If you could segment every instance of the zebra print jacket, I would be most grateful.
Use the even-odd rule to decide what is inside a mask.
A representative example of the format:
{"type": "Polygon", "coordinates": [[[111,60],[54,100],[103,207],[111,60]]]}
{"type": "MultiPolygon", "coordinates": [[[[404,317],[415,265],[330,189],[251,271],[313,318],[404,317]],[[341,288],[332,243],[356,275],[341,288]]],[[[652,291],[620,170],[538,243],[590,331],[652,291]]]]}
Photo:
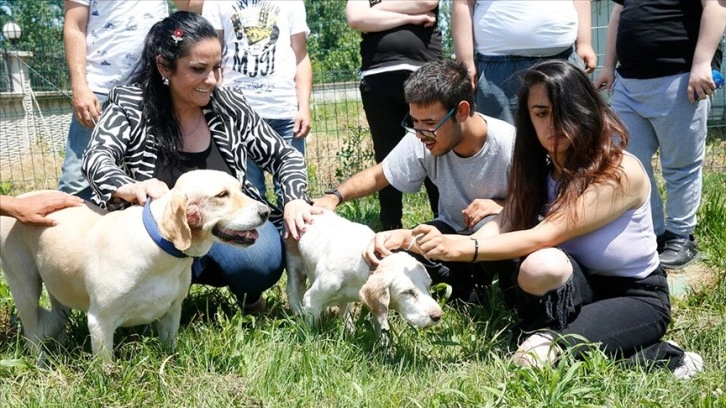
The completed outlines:
{"type": "MultiPolygon", "coordinates": [[[[253,111],[241,93],[232,89],[217,88],[212,95],[212,100],[203,110],[211,135],[227,165],[235,172],[234,176],[242,183],[244,192],[251,197],[268,205],[272,211],[270,219],[280,230],[282,226],[282,211],[267,201],[246,178],[246,161],[249,157],[261,167],[277,175],[280,181],[284,203],[298,198],[310,202],[307,195],[307,179],[304,158],[298,151],[288,144],[253,111]]],[[[98,123],[83,158],[83,171],[94,191],[93,201],[98,205],[109,210],[125,208],[130,204],[111,195],[123,185],[153,178],[157,158],[157,151],[153,135],[148,127],[141,109],[142,90],[135,86],[120,86],[110,90],[108,102],[98,123]]]]}

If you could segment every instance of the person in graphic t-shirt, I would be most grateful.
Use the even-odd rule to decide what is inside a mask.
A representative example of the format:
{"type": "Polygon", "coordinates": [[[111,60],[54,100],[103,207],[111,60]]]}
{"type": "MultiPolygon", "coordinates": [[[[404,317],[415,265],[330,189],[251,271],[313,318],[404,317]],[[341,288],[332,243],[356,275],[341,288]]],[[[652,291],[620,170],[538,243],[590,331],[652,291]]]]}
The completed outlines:
{"type": "Polygon", "coordinates": [[[146,35],[153,24],[169,15],[166,0],[141,1],[137,0],[120,1],[66,0],[63,31],[65,52],[71,81],[73,111],[58,190],[89,200],[93,193],[81,171],[81,159],[91,137],[91,133],[101,114],[101,106],[106,101],[108,92],[112,87],[124,84],[126,77],[137,61],[146,35]]]}
{"type": "MultiPolygon", "coordinates": [[[[218,30],[223,41],[223,86],[237,88],[242,91],[252,108],[284,139],[304,155],[305,151],[305,139],[311,128],[310,99],[312,84],[312,67],[307,51],[306,38],[310,31],[306,22],[306,13],[303,1],[266,1],[252,2],[230,1],[207,1],[202,4],[202,15],[218,30]]],[[[253,162],[248,162],[247,177],[262,195],[266,195],[265,177],[262,170],[253,162]]],[[[276,178],[274,183],[279,206],[283,205],[279,182],[276,178]]]]}

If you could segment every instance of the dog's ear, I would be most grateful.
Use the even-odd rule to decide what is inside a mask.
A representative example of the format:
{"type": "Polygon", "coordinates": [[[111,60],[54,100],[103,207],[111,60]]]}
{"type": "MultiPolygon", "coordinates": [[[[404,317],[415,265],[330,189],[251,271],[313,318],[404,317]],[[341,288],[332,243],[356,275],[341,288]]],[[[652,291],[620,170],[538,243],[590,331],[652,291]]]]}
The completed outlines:
{"type": "MultiPolygon", "coordinates": [[[[384,271],[377,270],[371,274],[366,282],[361,288],[359,292],[360,297],[373,314],[378,317],[379,316],[386,320],[390,301],[389,283],[384,271]]],[[[380,265],[378,269],[382,269],[380,265]]]]}
{"type": "Polygon", "coordinates": [[[186,199],[183,195],[173,194],[165,210],[161,225],[162,228],[166,233],[176,248],[182,251],[188,249],[191,245],[191,231],[188,225],[186,207],[186,199]]]}

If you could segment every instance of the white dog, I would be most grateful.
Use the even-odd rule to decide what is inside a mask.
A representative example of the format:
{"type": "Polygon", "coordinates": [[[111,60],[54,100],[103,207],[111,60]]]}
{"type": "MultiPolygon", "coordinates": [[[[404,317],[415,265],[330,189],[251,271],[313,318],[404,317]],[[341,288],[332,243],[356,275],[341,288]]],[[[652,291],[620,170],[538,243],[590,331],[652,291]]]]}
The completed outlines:
{"type": "Polygon", "coordinates": [[[117,327],[139,325],[156,321],[160,339],[167,344],[172,344],[180,323],[181,305],[189,289],[193,259],[207,254],[215,240],[245,246],[251,245],[258,237],[257,229],[267,220],[270,208],[243,195],[238,179],[219,171],[197,170],[182,175],[172,190],[143,207],[137,206],[109,213],[89,204],[61,210],[48,215],[57,221],[57,226],[43,227],[24,225],[10,217],[0,217],[0,258],[26,337],[39,352],[43,364],[42,341],[63,334],[69,307],[86,311],[94,356],[101,354],[106,362],[113,359],[113,336],[117,327]],[[50,312],[38,305],[42,282],[47,287],[52,308],[50,312]]]}
{"type": "Polygon", "coordinates": [[[363,300],[374,316],[374,325],[378,335],[389,328],[387,320],[389,308],[398,311],[406,321],[417,327],[424,328],[438,323],[443,313],[441,308],[429,293],[431,280],[424,266],[409,254],[399,252],[384,258],[375,271],[370,271],[361,254],[374,237],[374,232],[366,226],[349,221],[328,210],[314,219],[297,244],[292,240],[287,240],[287,294],[290,307],[295,314],[305,313],[315,321],[328,306],[339,304],[347,319],[351,301],[363,300]],[[308,278],[311,285],[306,292],[308,278]]]}

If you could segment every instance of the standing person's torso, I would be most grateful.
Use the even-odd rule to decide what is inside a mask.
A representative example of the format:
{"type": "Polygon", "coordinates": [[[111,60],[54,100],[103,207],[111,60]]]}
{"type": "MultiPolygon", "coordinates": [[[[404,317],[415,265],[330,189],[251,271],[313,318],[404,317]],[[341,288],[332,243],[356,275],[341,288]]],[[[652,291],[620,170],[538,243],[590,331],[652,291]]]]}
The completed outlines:
{"type": "Polygon", "coordinates": [[[377,32],[361,33],[360,51],[362,62],[361,71],[378,70],[383,70],[387,67],[402,66],[418,67],[427,62],[441,59],[442,41],[441,33],[438,24],[438,7],[432,11],[437,16],[435,24],[431,27],[424,27],[420,25],[407,24],[388,30],[377,32]]]}
{"type": "Polygon", "coordinates": [[[535,0],[527,1],[477,0],[473,16],[475,52],[484,55],[508,55],[543,56],[559,54],[573,45],[577,36],[578,24],[577,12],[572,0],[535,0]],[[540,50],[546,50],[543,54],[540,50]]]}
{"type": "Polygon", "coordinates": [[[208,19],[216,29],[224,31],[223,72],[223,86],[240,88],[250,104],[262,117],[270,119],[289,119],[295,117],[297,110],[297,99],[295,87],[295,77],[297,66],[296,56],[291,44],[291,36],[303,32],[307,37],[309,30],[306,21],[304,1],[258,1],[258,2],[246,1],[206,1],[203,10],[204,17],[208,19]]]}
{"type": "MultiPolygon", "coordinates": [[[[620,16],[616,44],[616,51],[620,65],[618,69],[619,74],[626,78],[652,78],[690,72],[699,32],[702,7],[700,0],[613,0],[623,6],[620,16]]],[[[720,50],[713,62],[714,67],[720,67],[720,50]]]]}
{"type": "Polygon", "coordinates": [[[86,53],[87,57],[86,72],[86,80],[93,92],[107,94],[112,87],[123,84],[138,60],[146,35],[153,24],[168,16],[168,7],[165,0],[127,0],[123,1],[73,0],[73,2],[87,5],[89,14],[86,31],[86,53]]]}

